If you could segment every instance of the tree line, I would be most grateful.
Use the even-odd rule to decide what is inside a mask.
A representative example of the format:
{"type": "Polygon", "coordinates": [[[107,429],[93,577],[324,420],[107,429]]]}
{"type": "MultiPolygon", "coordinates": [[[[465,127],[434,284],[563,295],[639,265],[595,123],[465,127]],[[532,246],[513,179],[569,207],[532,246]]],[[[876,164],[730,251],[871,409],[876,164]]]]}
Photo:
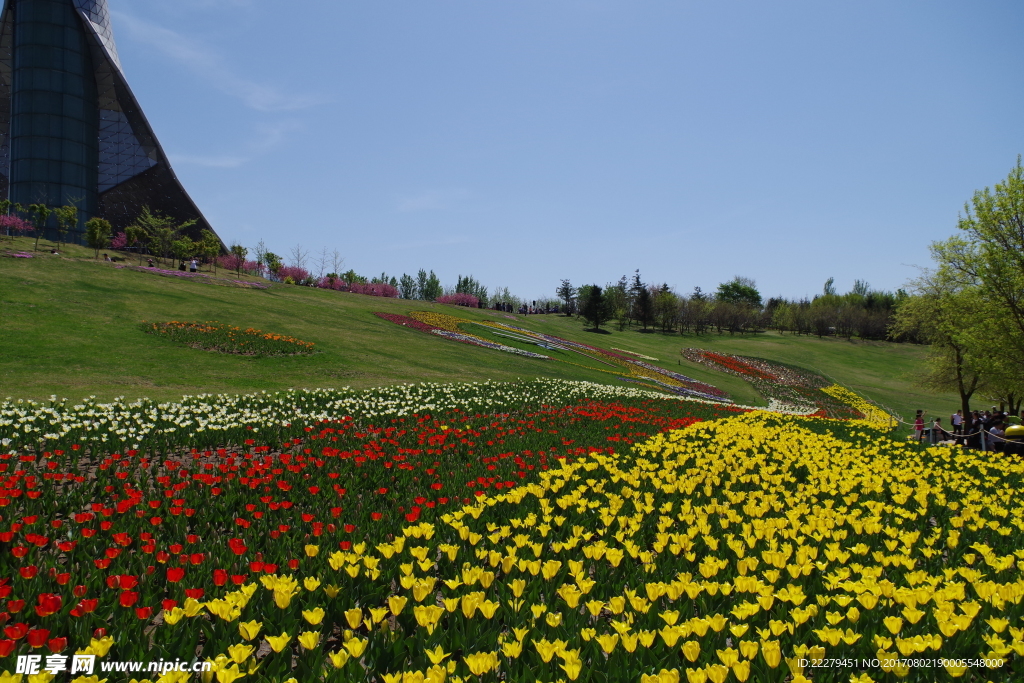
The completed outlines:
{"type": "Polygon", "coordinates": [[[851,291],[839,295],[831,277],[824,285],[822,293],[810,299],[763,298],[753,279],[741,276],[720,284],[714,292],[704,292],[699,286],[687,294],[680,294],[666,284],[648,284],[637,270],[631,278],[624,277],[603,287],[594,284],[574,287],[570,280],[562,280],[556,291],[566,314],[581,318],[595,328],[612,323],[621,331],[634,326],[646,330],[683,333],[754,334],[768,330],[804,335],[851,337],[867,339],[887,339],[896,308],[909,295],[904,291],[891,292],[875,290],[865,281],[856,280],[851,291]]]}

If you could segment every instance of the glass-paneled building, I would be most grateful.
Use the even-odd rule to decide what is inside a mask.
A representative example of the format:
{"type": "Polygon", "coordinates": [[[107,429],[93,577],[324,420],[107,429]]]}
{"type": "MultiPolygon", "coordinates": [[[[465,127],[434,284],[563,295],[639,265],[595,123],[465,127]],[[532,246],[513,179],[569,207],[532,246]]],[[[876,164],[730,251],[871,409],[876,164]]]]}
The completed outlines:
{"type": "Polygon", "coordinates": [[[210,226],[178,180],[125,79],[114,44],[106,0],[5,0],[0,18],[0,195],[25,206],[41,203],[54,207],[72,204],[79,208],[79,224],[69,237],[73,241],[81,241],[84,222],[93,216],[103,216],[119,230],[132,223],[145,206],[181,221],[197,220],[186,232],[195,239],[210,226]]]}

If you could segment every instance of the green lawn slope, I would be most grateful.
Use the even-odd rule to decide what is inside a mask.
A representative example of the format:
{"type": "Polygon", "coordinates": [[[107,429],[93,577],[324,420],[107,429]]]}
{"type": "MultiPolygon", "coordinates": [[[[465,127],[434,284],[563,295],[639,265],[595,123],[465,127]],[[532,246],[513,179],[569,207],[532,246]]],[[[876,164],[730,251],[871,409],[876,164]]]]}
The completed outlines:
{"type": "MultiPolygon", "coordinates": [[[[50,255],[48,246],[33,259],[0,258],[0,397],[44,399],[53,394],[73,398],[94,395],[103,400],[118,396],[171,400],[193,393],[239,393],[300,387],[366,387],[392,383],[507,380],[540,376],[621,384],[611,375],[570,364],[526,358],[449,341],[389,323],[373,315],[375,311],[404,314],[414,310],[433,310],[471,319],[513,322],[489,312],[282,285],[261,290],[212,285],[157,276],[90,260],[92,252],[72,245],[60,256],[50,255]],[[255,358],[213,353],[180,346],[139,330],[140,321],[211,320],[283,334],[316,343],[314,356],[255,358]]],[[[691,336],[612,330],[611,334],[586,333],[578,320],[557,316],[517,316],[516,325],[607,348],[616,347],[656,357],[661,365],[723,388],[740,403],[761,405],[765,403],[744,380],[686,362],[679,351],[690,346],[781,361],[819,371],[906,416],[918,407],[938,416],[956,408],[955,396],[931,394],[914,387],[909,377],[920,370],[925,348],[910,345],[811,338],[771,333],[746,336],[712,335],[691,336]]],[[[0,242],[0,250],[32,249],[31,239],[0,242]]],[[[543,352],[496,336],[494,340],[543,352]]]]}

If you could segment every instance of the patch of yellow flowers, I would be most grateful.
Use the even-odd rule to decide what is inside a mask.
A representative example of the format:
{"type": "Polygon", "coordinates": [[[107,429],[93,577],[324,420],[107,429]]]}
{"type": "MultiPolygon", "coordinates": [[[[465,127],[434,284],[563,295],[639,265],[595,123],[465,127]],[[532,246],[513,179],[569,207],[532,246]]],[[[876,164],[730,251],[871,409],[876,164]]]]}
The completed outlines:
{"type": "Polygon", "coordinates": [[[656,436],[625,454],[592,454],[542,474],[539,481],[467,505],[433,523],[409,525],[387,543],[322,554],[324,573],[316,577],[266,576],[215,601],[187,604],[165,614],[166,629],[198,616],[205,605],[216,627],[238,640],[212,659],[216,681],[258,680],[276,653],[298,658],[333,680],[376,680],[385,683],[457,683],[480,680],[639,681],[643,683],[809,680],[808,662],[825,658],[858,661],[837,679],[864,683],[922,674],[899,661],[917,658],[985,658],[1003,664],[1000,671],[950,665],[927,671],[926,680],[977,673],[979,680],[1010,680],[1024,653],[1022,539],[1024,512],[1019,489],[1024,466],[996,455],[945,448],[920,449],[882,436],[873,426],[883,418],[869,404],[855,406],[870,419],[849,423],[756,412],[656,436]],[[256,662],[261,639],[272,654],[256,662]]]}

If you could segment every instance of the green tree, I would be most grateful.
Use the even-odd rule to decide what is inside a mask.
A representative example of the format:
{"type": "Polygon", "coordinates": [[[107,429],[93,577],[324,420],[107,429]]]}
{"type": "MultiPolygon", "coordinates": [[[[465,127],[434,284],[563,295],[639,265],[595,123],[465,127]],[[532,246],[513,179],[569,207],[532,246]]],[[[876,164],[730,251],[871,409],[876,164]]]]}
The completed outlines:
{"type": "Polygon", "coordinates": [[[44,204],[40,203],[30,205],[27,210],[31,218],[35,228],[36,236],[34,250],[38,250],[38,246],[40,238],[45,227],[52,210],[44,204]]]}
{"type": "Polygon", "coordinates": [[[1019,364],[1024,355],[1024,170],[1019,156],[1016,164],[1004,182],[997,183],[994,190],[987,188],[975,193],[958,222],[959,234],[943,242],[935,243],[932,248],[933,256],[946,277],[955,278],[963,287],[980,286],[988,301],[997,303],[990,324],[994,345],[990,351],[1008,362],[1019,364]]]}
{"type": "Polygon", "coordinates": [[[100,250],[106,247],[109,241],[112,229],[110,222],[103,218],[97,217],[92,217],[85,223],[87,244],[95,250],[95,258],[98,259],[100,250]]]}
{"type": "Polygon", "coordinates": [[[601,287],[595,285],[590,286],[586,294],[586,299],[581,311],[581,314],[584,319],[592,324],[595,330],[599,330],[601,324],[610,319],[611,315],[601,287]]]}
{"type": "Polygon", "coordinates": [[[138,247],[139,261],[141,266],[142,260],[142,247],[147,236],[144,229],[134,223],[125,228],[126,241],[128,247],[138,247]]]}
{"type": "Polygon", "coordinates": [[[564,312],[566,316],[572,315],[576,300],[577,289],[572,286],[569,279],[563,279],[556,291],[557,296],[564,302],[565,308],[564,312]]]}
{"type": "Polygon", "coordinates": [[[414,299],[416,296],[416,280],[411,276],[404,273],[399,281],[398,288],[402,299],[414,299]]]}
{"type": "Polygon", "coordinates": [[[197,246],[199,253],[213,264],[214,268],[214,272],[216,272],[216,259],[220,254],[222,250],[222,245],[220,239],[210,230],[203,229],[202,234],[197,246]]]}
{"type": "Polygon", "coordinates": [[[164,258],[169,258],[172,254],[173,244],[183,230],[197,223],[195,219],[179,223],[174,219],[157,211],[151,211],[148,206],[143,206],[140,214],[134,223],[143,229],[148,237],[149,244],[157,250],[158,255],[164,258]]]}
{"type": "Polygon", "coordinates": [[[985,384],[987,360],[983,342],[976,335],[977,326],[986,318],[984,296],[977,286],[967,286],[940,270],[926,272],[910,284],[914,295],[903,300],[896,312],[891,329],[893,336],[910,335],[930,344],[926,373],[918,380],[921,385],[934,390],[944,391],[955,390],[959,395],[966,422],[965,430],[970,430],[970,398],[985,384]]]}
{"type": "Polygon", "coordinates": [[[172,243],[172,251],[174,256],[177,260],[184,261],[192,257],[197,251],[199,245],[187,236],[183,236],[172,243]]]}
{"type": "Polygon", "coordinates": [[[719,284],[716,295],[716,299],[729,303],[740,304],[745,304],[758,309],[762,308],[762,298],[753,279],[737,276],[732,281],[719,284]]]}
{"type": "Polygon", "coordinates": [[[240,244],[234,243],[229,248],[231,254],[236,257],[235,261],[236,267],[236,275],[240,275],[241,270],[245,259],[248,253],[248,249],[240,244]]]}
{"type": "Polygon", "coordinates": [[[77,225],[78,221],[78,207],[74,205],[66,205],[52,209],[58,225],[58,245],[63,243],[68,232],[71,228],[77,225]]]}

